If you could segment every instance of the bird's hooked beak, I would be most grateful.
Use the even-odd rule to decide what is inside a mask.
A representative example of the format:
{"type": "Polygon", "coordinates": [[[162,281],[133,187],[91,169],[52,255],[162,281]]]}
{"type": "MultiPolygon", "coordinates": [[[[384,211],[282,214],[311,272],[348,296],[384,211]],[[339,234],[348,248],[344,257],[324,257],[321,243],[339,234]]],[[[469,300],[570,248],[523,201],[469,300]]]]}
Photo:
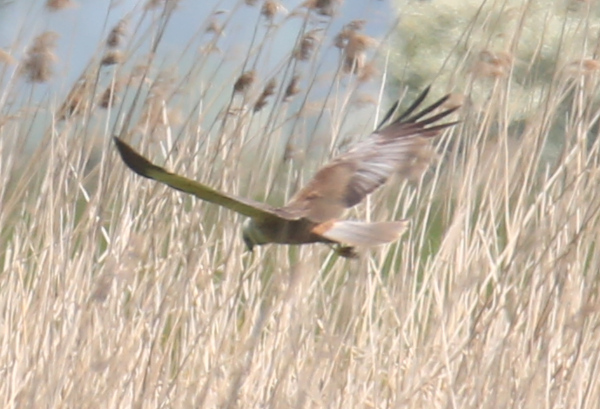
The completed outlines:
{"type": "Polygon", "coordinates": [[[252,240],[247,236],[245,234],[243,238],[246,246],[246,251],[249,252],[253,252],[254,242],[253,244],[252,240]]]}

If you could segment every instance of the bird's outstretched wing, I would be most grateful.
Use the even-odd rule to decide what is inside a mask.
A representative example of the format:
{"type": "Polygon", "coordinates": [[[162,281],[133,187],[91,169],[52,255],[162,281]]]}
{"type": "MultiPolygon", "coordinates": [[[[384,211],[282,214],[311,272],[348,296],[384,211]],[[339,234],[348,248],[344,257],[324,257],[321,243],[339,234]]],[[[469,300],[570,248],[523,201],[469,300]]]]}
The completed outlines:
{"type": "Polygon", "coordinates": [[[303,189],[299,191],[282,210],[287,210],[319,223],[338,218],[345,210],[361,202],[364,198],[386,182],[394,173],[417,166],[423,155],[423,151],[429,149],[431,137],[438,135],[440,131],[457,123],[455,122],[435,124],[459,108],[454,107],[433,115],[429,115],[448,100],[449,94],[417,113],[413,113],[428,95],[428,87],[408,109],[408,110],[386,125],[395,110],[396,105],[386,114],[384,120],[370,136],[357,144],[349,151],[335,158],[328,164],[319,170],[303,189]]]}
{"type": "Polygon", "coordinates": [[[195,196],[203,200],[220,205],[241,214],[255,219],[259,221],[271,218],[282,218],[283,215],[279,213],[276,209],[266,204],[247,199],[239,198],[216,190],[210,187],[198,182],[170,172],[152,163],[137,152],[130,146],[117,137],[113,137],[114,141],[117,147],[121,157],[125,164],[134,172],[142,176],[165,184],[173,188],[195,196]]]}

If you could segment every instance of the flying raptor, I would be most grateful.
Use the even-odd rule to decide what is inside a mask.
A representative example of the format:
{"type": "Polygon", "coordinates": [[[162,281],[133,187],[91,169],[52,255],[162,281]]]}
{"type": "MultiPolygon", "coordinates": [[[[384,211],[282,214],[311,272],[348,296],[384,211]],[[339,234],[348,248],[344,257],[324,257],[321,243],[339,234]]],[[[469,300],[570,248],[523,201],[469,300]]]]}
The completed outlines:
{"type": "Polygon", "coordinates": [[[354,256],[354,246],[371,246],[396,241],[407,227],[408,220],[389,221],[373,223],[338,219],[347,209],[359,203],[401,169],[409,169],[417,163],[420,154],[429,144],[429,139],[457,122],[437,123],[459,108],[454,107],[432,114],[448,100],[449,94],[421,111],[415,112],[428,94],[428,87],[407,110],[396,119],[390,120],[397,108],[398,102],[390,109],[375,131],[348,151],[338,156],[319,170],[307,184],[293,196],[285,206],[277,207],[218,191],[204,184],[170,172],[152,163],[119,138],[114,136],[114,141],[122,159],[131,170],[142,176],[165,184],[173,188],[227,208],[248,217],[243,226],[243,238],[248,249],[252,250],[254,246],[270,243],[287,244],[325,243],[336,244],[339,254],[348,257],[354,256]]]}

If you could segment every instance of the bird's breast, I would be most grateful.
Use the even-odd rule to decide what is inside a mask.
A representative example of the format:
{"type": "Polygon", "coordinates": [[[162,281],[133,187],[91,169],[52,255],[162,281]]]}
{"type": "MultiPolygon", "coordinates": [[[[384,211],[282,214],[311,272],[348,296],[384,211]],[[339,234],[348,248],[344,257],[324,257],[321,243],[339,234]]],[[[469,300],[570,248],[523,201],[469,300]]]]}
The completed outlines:
{"type": "Polygon", "coordinates": [[[324,241],[321,237],[313,233],[312,230],[315,225],[315,223],[305,219],[291,220],[278,219],[274,220],[271,220],[256,224],[256,228],[260,230],[260,234],[269,240],[269,242],[283,244],[303,244],[324,241]]]}

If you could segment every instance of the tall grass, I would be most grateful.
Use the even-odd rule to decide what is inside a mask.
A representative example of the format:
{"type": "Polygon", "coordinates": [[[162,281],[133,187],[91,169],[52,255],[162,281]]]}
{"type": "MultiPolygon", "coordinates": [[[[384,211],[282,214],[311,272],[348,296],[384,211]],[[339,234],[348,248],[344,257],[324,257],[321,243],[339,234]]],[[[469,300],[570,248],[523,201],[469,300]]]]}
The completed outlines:
{"type": "MultiPolygon", "coordinates": [[[[201,21],[196,35],[163,58],[163,35],[186,2],[149,2],[135,7],[107,36],[69,93],[39,99],[39,82],[52,81],[55,37],[42,33],[19,58],[17,48],[0,53],[0,79],[5,86],[0,99],[0,401],[3,407],[249,407],[349,407],[596,408],[600,398],[599,365],[600,171],[598,160],[598,60],[592,44],[555,61],[551,69],[516,72],[527,63],[514,50],[487,50],[465,39],[487,17],[505,10],[503,2],[490,1],[463,19],[469,23],[444,61],[454,61],[434,84],[434,93],[462,95],[461,123],[436,141],[440,160],[412,184],[397,178],[347,217],[376,220],[412,218],[411,230],[397,244],[361,250],[359,260],[342,260],[325,245],[267,246],[245,253],[237,214],[183,195],[130,173],[119,160],[109,137],[117,133],[161,165],[232,193],[281,205],[329,157],[370,132],[387,103],[411,87],[388,60],[397,47],[388,47],[394,35],[375,40],[366,36],[360,23],[349,24],[327,8],[343,6],[323,0],[279,8],[274,2],[242,1],[201,21]],[[240,15],[247,21],[243,48],[227,39],[240,15]],[[523,91],[514,99],[515,81],[523,91]]],[[[598,25],[592,13],[568,13],[563,18],[585,31],[598,25]]],[[[565,30],[556,44],[565,45],[582,32],[565,30]]],[[[412,3],[403,9],[406,13],[423,5],[412,3]]],[[[515,19],[530,11],[525,2],[515,19]]],[[[58,9],[73,2],[49,2],[58,9]]],[[[515,42],[524,30],[514,29],[515,42]]]]}

